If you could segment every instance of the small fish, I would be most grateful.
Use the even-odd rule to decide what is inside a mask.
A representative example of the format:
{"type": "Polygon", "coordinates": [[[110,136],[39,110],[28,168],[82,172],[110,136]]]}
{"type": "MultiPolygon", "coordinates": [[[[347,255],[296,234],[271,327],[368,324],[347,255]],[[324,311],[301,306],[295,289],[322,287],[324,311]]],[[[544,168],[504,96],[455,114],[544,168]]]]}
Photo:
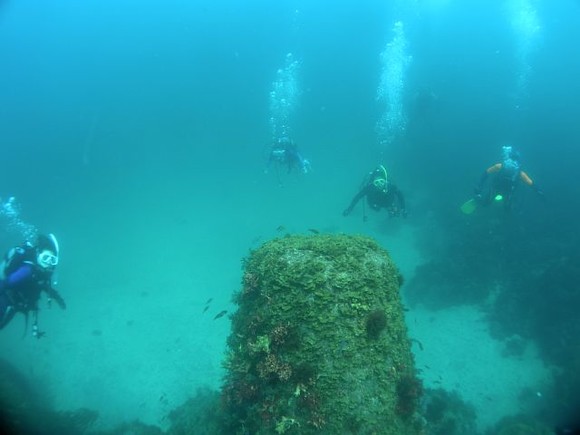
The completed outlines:
{"type": "Polygon", "coordinates": [[[209,308],[209,306],[206,306],[203,310],[202,314],[203,313],[205,313],[209,308]]]}
{"type": "Polygon", "coordinates": [[[213,300],[213,298],[209,298],[206,302],[206,305],[210,304],[213,300]]]}
{"type": "Polygon", "coordinates": [[[277,232],[281,232],[286,231],[286,228],[282,225],[281,225],[277,227],[276,230],[277,232]]]}
{"type": "Polygon", "coordinates": [[[320,231],[316,229],[312,228],[309,228],[308,231],[314,234],[320,234],[320,231]]]}
{"type": "Polygon", "coordinates": [[[214,320],[218,319],[222,317],[226,314],[227,314],[227,310],[223,310],[217,314],[214,318],[214,320]]]}
{"type": "Polygon", "coordinates": [[[424,350],[423,345],[419,340],[413,338],[409,340],[411,341],[409,342],[413,343],[413,342],[417,344],[420,350],[422,351],[424,350]]]}

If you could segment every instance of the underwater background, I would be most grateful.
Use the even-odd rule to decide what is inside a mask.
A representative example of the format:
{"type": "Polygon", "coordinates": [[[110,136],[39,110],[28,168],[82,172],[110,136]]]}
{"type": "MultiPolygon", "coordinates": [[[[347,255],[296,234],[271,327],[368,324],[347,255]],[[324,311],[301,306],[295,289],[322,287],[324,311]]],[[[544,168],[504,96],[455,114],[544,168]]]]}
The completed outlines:
{"type": "Polygon", "coordinates": [[[278,1],[213,1],[0,0],[0,248],[3,252],[40,232],[56,234],[61,246],[57,288],[68,303],[66,312],[40,303],[39,323],[48,333],[42,340],[33,340],[20,315],[0,332],[0,359],[19,370],[56,410],[88,408],[100,413],[95,427],[108,428],[134,419],[166,429],[168,414],[203,387],[218,391],[224,373],[222,366],[230,324],[227,316],[214,319],[219,312],[236,310],[231,297],[240,288],[243,258],[265,241],[289,233],[349,233],[373,236],[390,254],[406,279],[401,291],[418,371],[425,387],[454,393],[475,409],[477,431],[491,430],[502,418],[521,414],[550,427],[568,424],[578,409],[580,386],[580,251],[578,221],[580,190],[575,175],[580,164],[580,51],[580,3],[572,0],[278,1]],[[540,198],[524,185],[518,188],[514,210],[508,215],[494,206],[467,216],[460,211],[485,169],[500,160],[503,144],[519,149],[524,169],[545,194],[540,198]],[[358,206],[348,218],[341,215],[367,173],[382,163],[406,197],[408,218],[394,218],[358,206]],[[290,136],[313,167],[307,174],[266,165],[271,144],[282,136],[290,136]]]}

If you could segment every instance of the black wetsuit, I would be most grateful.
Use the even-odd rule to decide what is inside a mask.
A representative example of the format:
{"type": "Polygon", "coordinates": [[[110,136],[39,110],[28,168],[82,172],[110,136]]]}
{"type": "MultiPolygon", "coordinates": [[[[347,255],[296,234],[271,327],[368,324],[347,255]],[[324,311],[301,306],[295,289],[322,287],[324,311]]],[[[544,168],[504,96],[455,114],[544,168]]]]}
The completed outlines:
{"type": "Polygon", "coordinates": [[[344,210],[343,215],[348,215],[360,200],[365,196],[368,204],[373,210],[378,211],[382,208],[388,209],[390,215],[398,215],[401,213],[405,214],[405,203],[404,196],[394,183],[388,183],[388,189],[382,189],[375,186],[372,181],[364,186],[354,197],[348,207],[344,210]]]}
{"type": "Polygon", "coordinates": [[[276,144],[272,149],[269,157],[268,166],[275,162],[286,165],[289,173],[296,168],[304,172],[307,170],[305,159],[300,154],[296,145],[292,143],[287,144],[276,144]]]}
{"type": "Polygon", "coordinates": [[[0,329],[6,326],[18,311],[26,314],[31,311],[36,312],[38,309],[38,302],[41,292],[46,292],[49,297],[54,299],[62,309],[67,308],[64,300],[56,290],[52,288],[52,270],[48,269],[43,269],[34,262],[29,260],[24,260],[18,265],[14,266],[11,271],[7,271],[6,276],[0,283],[0,329]]]}

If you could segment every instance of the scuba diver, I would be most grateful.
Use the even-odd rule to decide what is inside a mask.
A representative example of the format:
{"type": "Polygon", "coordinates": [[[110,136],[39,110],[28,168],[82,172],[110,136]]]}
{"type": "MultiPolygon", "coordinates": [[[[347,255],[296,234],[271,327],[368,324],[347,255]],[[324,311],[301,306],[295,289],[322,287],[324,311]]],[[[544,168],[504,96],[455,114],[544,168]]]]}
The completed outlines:
{"type": "Polygon", "coordinates": [[[485,206],[489,205],[493,201],[503,201],[505,211],[510,211],[513,203],[513,196],[519,181],[529,186],[539,195],[543,195],[543,193],[532,180],[527,173],[521,169],[520,154],[510,146],[502,146],[502,161],[491,166],[483,173],[478,184],[474,190],[475,197],[465,203],[461,208],[465,214],[471,214],[475,209],[478,204],[485,206]]]}
{"type": "Polygon", "coordinates": [[[421,87],[412,95],[409,105],[409,112],[412,119],[424,121],[433,114],[439,101],[439,96],[433,92],[429,87],[421,87]]]}
{"type": "Polygon", "coordinates": [[[28,325],[28,314],[33,311],[34,319],[32,333],[34,337],[41,338],[45,333],[38,330],[38,303],[43,290],[48,296],[49,306],[53,298],[62,310],[67,309],[64,299],[53,287],[53,275],[59,259],[59,246],[54,234],[38,235],[35,245],[27,242],[23,245],[11,249],[6,255],[1,267],[0,288],[0,329],[4,328],[13,318],[17,312],[24,313],[28,325]]]}
{"type": "Polygon", "coordinates": [[[274,163],[287,166],[287,172],[289,173],[296,168],[305,174],[311,171],[311,167],[310,162],[299,153],[297,146],[294,141],[287,137],[282,137],[273,144],[268,157],[268,168],[274,163]]]}
{"type": "MultiPolygon", "coordinates": [[[[343,216],[348,216],[352,211],[358,202],[364,197],[366,197],[367,203],[373,210],[378,211],[382,208],[386,208],[390,217],[407,217],[407,212],[405,206],[405,201],[402,192],[388,178],[386,169],[383,165],[379,165],[374,171],[370,172],[364,182],[360,191],[355,195],[350,204],[343,212],[343,216]]],[[[363,202],[363,220],[366,220],[366,216],[363,202]]]]}

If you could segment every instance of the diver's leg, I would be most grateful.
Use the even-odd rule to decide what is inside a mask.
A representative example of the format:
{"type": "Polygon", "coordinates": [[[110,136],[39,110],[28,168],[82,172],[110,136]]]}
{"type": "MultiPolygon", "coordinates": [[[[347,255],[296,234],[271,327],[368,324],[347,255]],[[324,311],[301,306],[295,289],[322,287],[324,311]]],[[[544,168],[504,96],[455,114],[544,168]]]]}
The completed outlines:
{"type": "Polygon", "coordinates": [[[11,321],[14,316],[16,311],[12,305],[11,305],[7,295],[3,292],[4,293],[0,293],[0,329],[2,329],[11,321]]]}
{"type": "Polygon", "coordinates": [[[490,204],[493,193],[494,190],[490,187],[484,190],[479,197],[476,198],[477,202],[482,206],[487,206],[490,204]]]}
{"type": "Polygon", "coordinates": [[[513,189],[512,189],[503,193],[504,207],[504,211],[509,214],[512,210],[513,206],[513,189]]]}

